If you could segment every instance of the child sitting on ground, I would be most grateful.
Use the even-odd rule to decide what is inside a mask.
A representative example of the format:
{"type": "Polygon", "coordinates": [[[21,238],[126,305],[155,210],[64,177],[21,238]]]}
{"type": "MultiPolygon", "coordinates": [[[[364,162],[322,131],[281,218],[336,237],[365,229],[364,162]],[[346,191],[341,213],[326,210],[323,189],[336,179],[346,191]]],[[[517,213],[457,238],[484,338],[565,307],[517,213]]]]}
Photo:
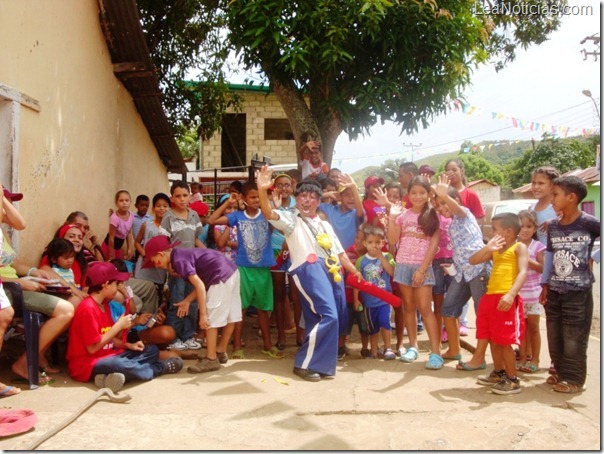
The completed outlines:
{"type": "Polygon", "coordinates": [[[144,345],[142,341],[131,343],[125,341],[126,332],[132,325],[132,316],[123,314],[114,324],[109,304],[118,291],[118,285],[129,278],[128,273],[120,273],[113,264],[106,262],[93,262],[88,269],[87,280],[90,295],[81,302],[76,310],[70,329],[67,358],[70,375],[76,380],[86,382],[92,379],[99,388],[108,387],[117,392],[127,380],[150,380],[165,373],[176,373],[182,369],[183,363],[179,357],[160,361],[158,349],[156,345],[144,345]]]}
{"type": "Polygon", "coordinates": [[[547,379],[547,383],[553,385],[554,391],[564,393],[575,393],[585,390],[587,350],[593,311],[592,286],[595,280],[590,264],[590,257],[595,239],[600,236],[600,220],[579,210],[579,204],[587,195],[587,185],[577,176],[562,176],[553,180],[553,207],[556,212],[561,213],[561,219],[550,221],[548,228],[548,235],[543,274],[541,282],[543,289],[540,300],[545,306],[549,353],[556,371],[547,379]]]}
{"type": "Polygon", "coordinates": [[[521,386],[517,377],[515,353],[512,346],[520,344],[524,335],[523,301],[519,293],[525,280],[528,266],[528,254],[526,246],[516,240],[521,228],[518,216],[512,213],[503,213],[493,216],[491,223],[494,236],[482,249],[472,255],[469,260],[470,264],[475,265],[493,259],[493,267],[487,287],[487,292],[480,300],[476,321],[477,327],[476,338],[489,340],[495,369],[488,376],[478,378],[478,384],[490,386],[493,393],[503,395],[521,393],[521,386]]]}
{"type": "MultiPolygon", "coordinates": [[[[391,293],[390,277],[394,274],[395,261],[391,254],[382,252],[385,237],[383,229],[369,225],[363,231],[364,238],[363,242],[367,252],[356,260],[356,267],[361,273],[365,280],[391,293]]],[[[358,310],[362,299],[364,310],[366,311],[370,334],[370,357],[378,357],[378,338],[380,334],[384,345],[383,354],[383,360],[393,360],[397,357],[391,347],[391,327],[390,322],[391,306],[379,298],[364,292],[360,292],[355,287],[354,292],[354,310],[358,310]]]]}
{"type": "Polygon", "coordinates": [[[166,236],[158,236],[151,239],[145,246],[145,259],[143,267],[157,267],[165,269],[173,269],[176,273],[189,281],[195,290],[176,305],[179,311],[188,312],[190,304],[193,300],[197,300],[199,308],[199,327],[207,333],[207,349],[205,358],[200,357],[195,365],[187,367],[190,373],[200,373],[217,370],[228,361],[227,347],[233,332],[234,324],[242,319],[240,292],[240,282],[239,273],[236,266],[228,260],[218,251],[210,249],[173,249],[178,244],[171,244],[166,236]],[[218,328],[222,328],[221,340],[218,344],[218,328]]]}

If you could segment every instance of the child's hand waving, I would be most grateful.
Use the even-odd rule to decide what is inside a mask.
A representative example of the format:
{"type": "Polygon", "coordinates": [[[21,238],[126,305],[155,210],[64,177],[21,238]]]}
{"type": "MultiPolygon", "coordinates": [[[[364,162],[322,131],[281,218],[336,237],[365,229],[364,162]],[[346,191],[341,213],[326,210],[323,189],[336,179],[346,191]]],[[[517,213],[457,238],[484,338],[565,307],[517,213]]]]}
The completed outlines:
{"type": "Polygon", "coordinates": [[[273,170],[269,169],[267,165],[264,165],[257,173],[257,177],[256,181],[258,189],[262,189],[267,190],[273,186],[274,182],[273,177],[272,179],[273,170]]]}
{"type": "Polygon", "coordinates": [[[434,187],[434,191],[438,197],[442,197],[443,198],[447,196],[448,194],[448,189],[450,184],[450,180],[448,176],[445,174],[443,174],[439,176],[438,182],[434,187]]]}
{"type": "Polygon", "coordinates": [[[500,235],[494,235],[489,241],[486,245],[487,249],[492,252],[501,250],[505,245],[505,239],[500,235]]]}

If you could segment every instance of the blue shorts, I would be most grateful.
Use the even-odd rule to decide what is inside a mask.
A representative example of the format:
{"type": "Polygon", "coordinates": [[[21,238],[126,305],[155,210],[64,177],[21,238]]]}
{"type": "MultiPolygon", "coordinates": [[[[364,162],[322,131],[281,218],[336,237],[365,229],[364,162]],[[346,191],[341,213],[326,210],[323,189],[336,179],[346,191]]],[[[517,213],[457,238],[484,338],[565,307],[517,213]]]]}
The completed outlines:
{"type": "Polygon", "coordinates": [[[391,331],[390,319],[391,309],[391,305],[385,304],[377,307],[365,308],[369,325],[370,334],[375,334],[379,333],[380,329],[385,329],[391,331]]]}
{"type": "MultiPolygon", "coordinates": [[[[403,285],[412,286],[413,275],[421,265],[417,264],[401,264],[397,263],[395,266],[393,281],[403,285]]],[[[429,266],[424,276],[424,281],[422,286],[433,286],[435,283],[435,279],[433,270],[431,265],[429,266]]]]}
{"type": "Polygon", "coordinates": [[[445,294],[452,280],[452,276],[445,274],[442,264],[448,264],[452,263],[452,258],[440,258],[438,259],[434,259],[432,263],[432,268],[434,273],[435,281],[432,291],[433,294],[441,295],[445,294]]]}

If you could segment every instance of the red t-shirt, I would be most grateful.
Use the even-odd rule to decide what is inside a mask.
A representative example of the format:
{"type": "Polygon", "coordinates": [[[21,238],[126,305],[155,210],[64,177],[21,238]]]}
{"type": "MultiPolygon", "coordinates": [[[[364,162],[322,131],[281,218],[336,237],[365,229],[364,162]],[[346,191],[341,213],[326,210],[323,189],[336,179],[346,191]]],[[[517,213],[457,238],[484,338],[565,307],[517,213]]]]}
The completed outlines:
{"type": "Polygon", "coordinates": [[[463,206],[467,207],[477,220],[478,219],[486,216],[486,214],[483,208],[480,198],[476,192],[469,188],[465,188],[460,192],[460,196],[463,206]]]}
{"type": "Polygon", "coordinates": [[[89,296],[82,301],[78,306],[71,324],[66,357],[70,374],[72,378],[79,381],[86,382],[90,380],[94,364],[103,357],[120,354],[125,349],[115,348],[112,340],[97,352],[91,355],[85,347],[101,341],[103,334],[110,330],[114,324],[108,302],[103,303],[104,311],[102,311],[94,299],[89,296]]]}
{"type": "Polygon", "coordinates": [[[373,200],[366,199],[362,202],[366,214],[368,223],[374,225],[384,228],[383,224],[378,217],[377,222],[374,222],[378,215],[378,213],[383,213],[384,217],[386,214],[386,209],[373,200]]]}

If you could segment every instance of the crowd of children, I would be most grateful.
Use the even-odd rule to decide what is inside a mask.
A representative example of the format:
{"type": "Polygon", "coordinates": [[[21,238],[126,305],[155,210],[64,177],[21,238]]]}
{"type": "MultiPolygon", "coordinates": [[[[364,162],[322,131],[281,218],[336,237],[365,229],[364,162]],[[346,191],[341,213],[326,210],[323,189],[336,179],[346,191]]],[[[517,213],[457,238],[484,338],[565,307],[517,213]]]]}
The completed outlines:
{"type": "Polygon", "coordinates": [[[292,372],[305,380],[315,382],[335,376],[337,361],[351,354],[346,343],[355,323],[361,333],[361,358],[415,362],[420,356],[418,332],[425,329],[430,342],[425,369],[440,370],[446,361],[457,361],[457,371],[486,370],[486,351],[490,346],[494,370],[477,381],[499,395],[521,392],[518,372],[531,374],[540,371],[540,318],[545,312],[551,368],[547,381],[557,392],[572,393],[585,389],[586,351],[593,305],[591,290],[594,278],[589,264],[593,245],[600,232],[600,221],[578,209],[586,193],[585,183],[575,177],[561,177],[552,167],[540,167],[532,173],[532,188],[537,201],[533,207],[517,214],[503,213],[492,217],[493,238],[485,244],[480,227],[485,215],[478,195],[466,186],[463,163],[459,158],[448,161],[439,176],[428,166],[404,163],[399,170],[399,181],[386,184],[379,176],[369,176],[364,183],[364,197],[350,176],[329,168],[322,162],[320,143],[309,136],[300,150],[301,170],[274,175],[266,165],[257,173],[255,181],[232,184],[211,214],[196,184],[176,181],[168,194],[138,195],[135,203],[136,213],[130,212],[130,193],[122,189],[115,194],[116,211],[110,214],[108,235],[99,247],[101,256],[112,262],[98,261],[93,241],[87,262],[81,263],[85,232],[80,225],[68,223],[45,249],[46,264],[77,308],[71,324],[67,357],[71,377],[117,390],[128,380],[148,380],[165,373],[176,373],[184,366],[179,354],[186,350],[207,349],[187,371],[194,373],[216,371],[230,359],[227,351],[232,339],[231,359],[244,359],[243,315],[254,310],[263,346],[260,352],[272,359],[284,359],[285,334],[295,332],[298,347],[292,372]],[[158,303],[144,310],[136,306],[122,258],[131,263],[133,277],[153,283],[158,303]],[[462,361],[460,335],[464,335],[466,303],[472,298],[476,315],[476,348],[470,360],[462,361]],[[165,285],[169,290],[169,299],[160,307],[165,285]],[[270,326],[277,326],[276,344],[272,340],[270,326]],[[69,230],[80,234],[76,241],[65,235],[69,230]]]}

